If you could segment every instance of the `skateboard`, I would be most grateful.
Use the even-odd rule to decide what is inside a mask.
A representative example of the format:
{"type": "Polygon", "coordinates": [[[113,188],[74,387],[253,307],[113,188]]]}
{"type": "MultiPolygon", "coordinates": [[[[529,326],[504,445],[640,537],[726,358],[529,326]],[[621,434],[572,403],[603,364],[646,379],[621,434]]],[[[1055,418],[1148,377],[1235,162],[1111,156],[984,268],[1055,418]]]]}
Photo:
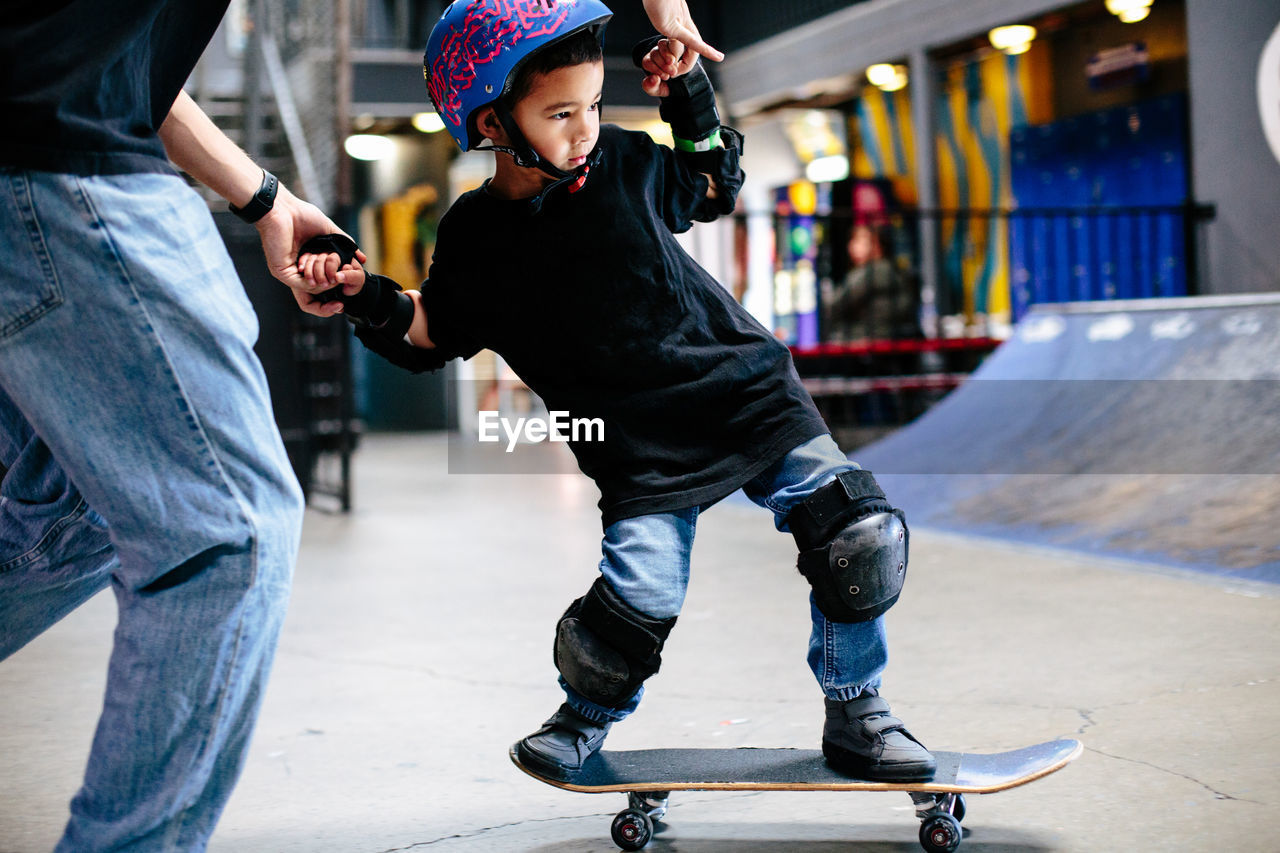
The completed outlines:
{"type": "Polygon", "coordinates": [[[938,770],[928,782],[896,783],[866,781],[842,775],[829,768],[819,750],[764,748],[604,750],[590,757],[581,770],[562,779],[546,775],[521,763],[515,745],[510,750],[511,760],[524,772],[549,785],[575,792],[628,794],[628,806],[613,819],[612,838],[621,850],[641,850],[653,836],[653,824],[665,816],[671,791],[898,791],[910,793],[921,822],[919,840],[928,853],[953,853],[962,841],[961,821],[966,811],[965,795],[990,794],[1026,784],[1058,771],[1081,754],[1084,745],[1072,738],[994,754],[934,752],[938,770]]]}

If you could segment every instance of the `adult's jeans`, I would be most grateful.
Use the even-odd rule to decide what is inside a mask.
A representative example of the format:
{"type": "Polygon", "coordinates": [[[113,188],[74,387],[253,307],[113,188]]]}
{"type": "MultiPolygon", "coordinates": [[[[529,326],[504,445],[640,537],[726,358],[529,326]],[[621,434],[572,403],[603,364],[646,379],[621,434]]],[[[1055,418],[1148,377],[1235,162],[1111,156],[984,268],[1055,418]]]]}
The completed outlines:
{"type": "MultiPolygon", "coordinates": [[[[689,582],[690,558],[699,513],[708,507],[695,507],[681,511],[652,514],[621,520],[606,528],[600,571],[628,605],[659,620],[680,614],[689,582]]],[[[878,687],[887,662],[887,645],[883,617],[863,623],[839,623],[828,620],[809,597],[811,627],[808,662],[826,697],[844,701],[854,698],[867,686],[878,687]]],[[[785,520],[791,509],[842,472],[856,469],[828,434],[798,446],[742,488],[753,502],[772,510],[777,530],[790,532],[785,520]]],[[[643,696],[643,686],[623,709],[600,706],[577,693],[562,678],[560,682],[570,705],[583,716],[600,722],[619,721],[634,711],[643,696]]]]}
{"type": "Polygon", "coordinates": [[[273,420],[265,378],[253,350],[258,324],[203,201],[177,176],[153,174],[83,177],[0,168],[0,541],[0,658],[8,656],[102,588],[111,585],[119,608],[105,696],[84,779],[57,851],[202,851],[238,777],[285,611],[301,525],[302,499],[273,420]]]}

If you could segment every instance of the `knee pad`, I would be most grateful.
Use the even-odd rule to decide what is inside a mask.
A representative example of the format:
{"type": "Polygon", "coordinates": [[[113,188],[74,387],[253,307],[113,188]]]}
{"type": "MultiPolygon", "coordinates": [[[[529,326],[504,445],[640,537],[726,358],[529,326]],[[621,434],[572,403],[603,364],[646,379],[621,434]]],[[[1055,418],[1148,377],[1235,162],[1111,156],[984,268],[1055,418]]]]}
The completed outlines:
{"type": "Polygon", "coordinates": [[[677,618],[655,619],[629,606],[604,578],[600,576],[586,594],[573,602],[558,622],[553,652],[555,665],[567,683],[582,696],[604,707],[619,708],[627,703],[646,679],[657,672],[661,664],[660,652],[677,618]]]}
{"type": "Polygon", "coordinates": [[[850,623],[869,621],[885,613],[898,599],[904,582],[908,558],[909,534],[903,512],[890,506],[869,471],[850,471],[818,490],[789,513],[787,521],[800,549],[798,568],[813,588],[815,604],[825,617],[834,622],[850,623]]]}

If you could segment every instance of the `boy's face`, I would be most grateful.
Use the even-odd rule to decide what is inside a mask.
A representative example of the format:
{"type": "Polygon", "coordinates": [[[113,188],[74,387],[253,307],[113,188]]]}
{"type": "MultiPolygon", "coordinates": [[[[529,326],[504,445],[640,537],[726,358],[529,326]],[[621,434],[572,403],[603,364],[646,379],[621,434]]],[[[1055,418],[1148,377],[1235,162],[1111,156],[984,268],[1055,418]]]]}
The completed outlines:
{"type": "Polygon", "coordinates": [[[540,156],[563,171],[573,171],[582,165],[595,145],[599,134],[599,108],[604,74],[602,61],[596,61],[561,68],[533,76],[530,91],[513,108],[512,115],[529,143],[540,156]]]}

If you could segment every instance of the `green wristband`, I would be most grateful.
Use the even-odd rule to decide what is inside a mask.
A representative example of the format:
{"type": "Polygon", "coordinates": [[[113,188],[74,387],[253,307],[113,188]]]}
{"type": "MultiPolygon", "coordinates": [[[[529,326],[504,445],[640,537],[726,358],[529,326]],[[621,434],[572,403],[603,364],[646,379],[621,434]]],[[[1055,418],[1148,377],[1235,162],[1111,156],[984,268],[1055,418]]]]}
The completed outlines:
{"type": "Polygon", "coordinates": [[[705,139],[695,142],[683,139],[679,137],[673,136],[673,140],[675,145],[676,150],[688,152],[705,152],[722,146],[720,130],[717,128],[708,136],[705,139]]]}

